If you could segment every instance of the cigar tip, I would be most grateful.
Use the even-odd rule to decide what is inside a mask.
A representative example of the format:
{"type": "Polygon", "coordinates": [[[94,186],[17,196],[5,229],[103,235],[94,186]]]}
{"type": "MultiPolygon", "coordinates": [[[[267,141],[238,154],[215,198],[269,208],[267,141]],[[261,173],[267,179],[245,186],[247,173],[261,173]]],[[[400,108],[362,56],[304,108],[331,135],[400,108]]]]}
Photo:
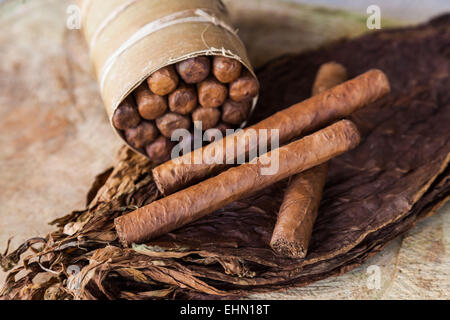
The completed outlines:
{"type": "Polygon", "coordinates": [[[349,146],[350,150],[355,148],[360,144],[361,140],[361,135],[359,130],[355,123],[350,120],[345,119],[337,123],[337,125],[341,125],[344,128],[346,136],[348,137],[349,146]]]}
{"type": "Polygon", "coordinates": [[[167,190],[165,189],[164,184],[161,183],[161,178],[160,174],[161,170],[164,171],[164,167],[163,169],[164,164],[162,164],[152,169],[152,173],[154,182],[158,190],[164,195],[168,194],[167,193],[167,190]]]}
{"type": "Polygon", "coordinates": [[[121,219],[123,217],[118,217],[114,219],[114,225],[116,230],[117,236],[118,234],[119,241],[125,248],[129,246],[129,244],[127,241],[122,228],[121,219]]]}
{"type": "Polygon", "coordinates": [[[374,68],[368,71],[367,74],[376,79],[378,81],[376,81],[384,91],[384,92],[389,93],[391,90],[390,82],[386,74],[382,70],[374,68]]]}
{"type": "Polygon", "coordinates": [[[273,250],[277,255],[290,258],[297,259],[302,259],[306,257],[307,251],[300,243],[288,241],[282,238],[272,238],[270,245],[273,250]]]}

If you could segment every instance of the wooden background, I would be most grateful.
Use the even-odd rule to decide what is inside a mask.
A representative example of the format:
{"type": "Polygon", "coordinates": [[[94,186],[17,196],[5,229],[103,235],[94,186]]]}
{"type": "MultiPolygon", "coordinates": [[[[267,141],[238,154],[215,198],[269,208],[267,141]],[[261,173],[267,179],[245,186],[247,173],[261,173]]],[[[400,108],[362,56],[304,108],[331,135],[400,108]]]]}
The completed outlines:
{"type": "MultiPolygon", "coordinates": [[[[43,236],[52,230],[48,222],[75,209],[84,207],[86,194],[94,176],[113,164],[115,155],[122,143],[113,133],[108,122],[88,60],[86,47],[79,31],[66,28],[68,0],[8,0],[0,2],[0,231],[0,250],[4,250],[7,239],[13,236],[12,247],[33,236],[43,236]]],[[[450,293],[450,218],[450,205],[446,205],[437,215],[422,222],[404,236],[393,241],[386,249],[359,268],[342,276],[321,281],[307,287],[279,293],[252,296],[251,298],[288,299],[378,299],[425,298],[450,299],[450,293]],[[380,288],[371,289],[367,285],[373,270],[380,270],[380,288]]],[[[280,54],[311,49],[344,37],[354,37],[367,32],[365,10],[347,11],[327,9],[275,0],[226,0],[242,38],[247,44],[253,63],[257,66],[280,54]]],[[[410,15],[401,18],[393,11],[385,15],[382,27],[409,24],[425,17],[422,13],[412,20],[410,15]]],[[[0,272],[0,284],[6,275],[0,272]]],[[[335,2],[326,0],[320,2],[335,2]]]]}

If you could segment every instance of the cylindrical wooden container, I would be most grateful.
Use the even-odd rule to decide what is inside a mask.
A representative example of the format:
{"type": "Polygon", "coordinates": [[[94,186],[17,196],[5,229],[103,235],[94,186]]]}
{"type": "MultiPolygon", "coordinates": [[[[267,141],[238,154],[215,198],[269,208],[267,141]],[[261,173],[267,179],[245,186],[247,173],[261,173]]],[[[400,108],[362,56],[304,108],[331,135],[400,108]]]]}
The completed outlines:
{"type": "MultiPolygon", "coordinates": [[[[239,100],[250,105],[247,119],[256,104],[258,84],[244,45],[231,25],[227,10],[221,0],[78,0],[81,7],[83,33],[88,44],[92,61],[106,110],[117,133],[136,151],[148,156],[158,163],[168,159],[152,154],[156,150],[161,150],[162,146],[173,146],[159,130],[164,125],[163,131],[171,132],[167,127],[167,118],[171,120],[170,125],[175,127],[179,124],[193,130],[193,120],[211,115],[219,128],[223,123],[217,111],[199,112],[199,108],[216,108],[220,111],[224,104],[239,100]],[[198,106],[179,107],[173,90],[163,96],[156,95],[149,88],[149,77],[164,69],[171,70],[177,78],[177,89],[186,88],[197,93],[198,106]],[[199,82],[186,83],[185,78],[181,76],[184,69],[180,64],[198,57],[208,57],[210,65],[209,77],[199,82]],[[226,57],[238,62],[242,67],[239,78],[227,83],[227,75],[219,81],[214,76],[218,57],[226,57]],[[138,102],[151,101],[159,106],[161,113],[156,120],[138,102]],[[257,88],[250,92],[244,91],[244,96],[238,94],[246,80],[253,80],[257,88]],[[149,142],[159,141],[160,145],[152,147],[149,142]],[[140,117],[133,116],[133,108],[140,117]],[[217,85],[221,90],[210,90],[217,85]],[[222,101],[226,94],[228,100],[222,101]]],[[[245,124],[245,113],[243,119],[241,125],[245,124]]],[[[227,116],[222,117],[234,119],[239,118],[227,116]]],[[[211,127],[211,117],[208,122],[211,127]]],[[[182,97],[177,101],[184,101],[182,97]]]]}

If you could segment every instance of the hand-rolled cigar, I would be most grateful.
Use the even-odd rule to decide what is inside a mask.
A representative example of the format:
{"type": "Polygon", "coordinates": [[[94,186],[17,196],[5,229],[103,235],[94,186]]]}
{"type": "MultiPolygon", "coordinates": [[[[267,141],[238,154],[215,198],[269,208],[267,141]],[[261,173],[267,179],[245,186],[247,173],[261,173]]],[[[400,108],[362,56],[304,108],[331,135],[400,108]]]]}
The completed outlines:
{"type": "MultiPolygon", "coordinates": [[[[305,258],[306,256],[314,225],[316,220],[324,186],[326,181],[328,170],[328,164],[326,163],[292,177],[285,194],[278,216],[276,225],[274,229],[270,245],[274,251],[283,256],[294,258],[305,258]]],[[[347,71],[342,65],[332,62],[324,65],[319,69],[313,89],[313,95],[319,94],[344,82],[347,78],[347,71]]]]}
{"type": "Polygon", "coordinates": [[[173,132],[178,129],[189,129],[191,126],[191,121],[189,117],[174,113],[168,113],[161,117],[157,119],[156,122],[157,127],[164,137],[171,139],[173,132]]]}
{"type": "Polygon", "coordinates": [[[150,76],[147,80],[148,85],[150,89],[153,93],[157,95],[164,96],[169,94],[173,92],[177,87],[179,82],[179,78],[176,72],[174,67],[171,65],[163,68],[157,71],[150,76]]]}
{"type": "Polygon", "coordinates": [[[197,107],[198,103],[197,93],[194,86],[182,84],[181,86],[169,95],[169,106],[171,111],[184,115],[191,113],[197,107]]]}
{"type": "MultiPolygon", "coordinates": [[[[271,135],[271,129],[278,130],[280,145],[324,126],[329,123],[348,116],[357,110],[387,95],[390,91],[389,81],[384,73],[379,70],[371,70],[360,76],[323,93],[285,109],[253,126],[243,131],[254,130],[258,133],[260,129],[269,129],[266,141],[259,141],[262,143],[266,142],[270,147],[271,135]]],[[[252,147],[244,135],[232,135],[225,138],[224,142],[218,141],[219,145],[210,144],[208,148],[200,149],[179,159],[175,159],[153,169],[153,173],[158,189],[164,194],[169,194],[195,182],[200,181],[227,168],[229,165],[216,163],[215,147],[223,147],[224,159],[232,153],[236,159],[243,154],[247,154],[252,147]],[[226,149],[229,144],[235,146],[240,143],[246,147],[235,154],[233,150],[230,154],[226,149]],[[199,158],[204,160],[201,164],[195,163],[189,164],[189,160],[199,158]],[[240,139],[242,141],[234,141],[240,139]]]]}
{"type": "Polygon", "coordinates": [[[145,147],[157,138],[159,134],[158,130],[155,125],[151,122],[147,121],[142,121],[137,127],[125,130],[125,136],[128,143],[136,149],[140,149],[145,147]]]}
{"type": "Polygon", "coordinates": [[[154,120],[162,116],[166,112],[168,107],[167,102],[167,98],[162,96],[157,95],[153,93],[149,90],[145,84],[143,84],[137,88],[134,93],[138,107],[138,110],[141,117],[147,120],[154,120]]]}
{"type": "Polygon", "coordinates": [[[174,230],[203,217],[233,202],[291,176],[321,164],[357,146],[360,141],[360,136],[357,128],[351,121],[343,120],[302,139],[268,153],[256,159],[252,162],[233,168],[210,179],[162,199],[154,202],[129,214],[115,219],[115,227],[121,241],[125,246],[134,243],[141,243],[174,230]],[[271,175],[264,171],[270,167],[278,167],[271,175]]]}
{"type": "MultiPolygon", "coordinates": [[[[192,119],[194,122],[194,126],[198,126],[196,122],[201,122],[201,130],[205,131],[214,127],[218,124],[219,120],[220,120],[221,114],[220,110],[216,108],[204,108],[200,107],[194,111],[192,115],[192,119]]],[[[198,129],[200,129],[200,128],[196,127],[198,129]]]]}
{"type": "Polygon", "coordinates": [[[239,78],[231,83],[229,90],[230,98],[234,101],[239,102],[246,101],[250,101],[258,95],[259,87],[259,83],[254,77],[248,70],[244,70],[239,78]]]}
{"type": "Polygon", "coordinates": [[[217,79],[210,77],[197,85],[197,89],[199,98],[199,102],[203,107],[208,108],[216,108],[221,106],[225,102],[228,95],[228,87],[221,83],[217,79]]]}
{"type": "Polygon", "coordinates": [[[211,63],[209,58],[204,56],[199,57],[191,58],[178,63],[177,62],[176,68],[178,73],[185,82],[189,84],[195,84],[200,82],[206,79],[210,73],[211,69],[211,63]]]}
{"type": "Polygon", "coordinates": [[[222,120],[227,123],[235,125],[239,125],[248,119],[249,114],[251,109],[251,103],[248,101],[238,102],[232,101],[234,100],[228,99],[224,104],[222,108],[222,120]]]}
{"type": "Polygon", "coordinates": [[[113,117],[112,121],[115,128],[120,130],[124,130],[135,127],[139,124],[141,119],[135,106],[132,98],[128,97],[116,110],[113,117]]]}
{"type": "Polygon", "coordinates": [[[234,129],[231,125],[224,123],[220,123],[213,129],[211,129],[205,132],[204,136],[205,140],[209,142],[213,142],[216,141],[216,136],[214,131],[216,130],[220,132],[222,138],[227,137],[225,136],[229,135],[227,131],[228,130],[232,129],[234,133],[234,129]]]}
{"type": "Polygon", "coordinates": [[[162,163],[169,160],[171,157],[172,149],[174,148],[175,144],[175,143],[166,138],[162,136],[158,138],[153,142],[148,145],[147,144],[146,150],[147,154],[151,160],[158,163],[162,163]]]}
{"type": "Polygon", "coordinates": [[[220,82],[225,83],[230,83],[238,79],[241,73],[242,69],[242,64],[237,60],[221,56],[216,56],[213,60],[213,74],[220,82]]]}
{"type": "Polygon", "coordinates": [[[346,80],[348,75],[346,68],[342,65],[338,63],[334,62],[324,63],[319,69],[313,86],[312,96],[314,96],[322,93],[340,84],[346,80]]]}

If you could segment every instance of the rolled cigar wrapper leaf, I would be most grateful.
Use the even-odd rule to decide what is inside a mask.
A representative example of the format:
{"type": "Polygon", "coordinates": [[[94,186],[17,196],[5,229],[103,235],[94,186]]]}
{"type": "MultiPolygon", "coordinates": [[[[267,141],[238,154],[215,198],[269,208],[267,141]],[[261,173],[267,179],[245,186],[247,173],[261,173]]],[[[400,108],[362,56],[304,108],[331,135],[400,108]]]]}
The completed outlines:
{"type": "Polygon", "coordinates": [[[233,150],[227,150],[228,146],[244,145],[241,152],[248,154],[248,151],[255,148],[247,138],[245,132],[253,129],[258,134],[260,129],[269,130],[265,141],[261,141],[262,137],[258,137],[259,143],[266,143],[270,146],[272,129],[278,130],[280,145],[325,126],[333,122],[346,117],[361,108],[382,98],[390,92],[390,87],[388,79],[382,71],[374,69],[331,89],[279,112],[255,125],[250,127],[239,133],[228,136],[222,141],[215,142],[206,147],[194,151],[179,158],[171,160],[157,167],[152,170],[156,185],[161,192],[166,195],[209,177],[229,167],[227,155],[233,155],[235,160],[241,155],[233,150]],[[220,164],[213,160],[217,158],[216,149],[223,147],[224,161],[220,164]],[[199,163],[191,159],[204,159],[199,163]]]}
{"type": "Polygon", "coordinates": [[[359,131],[351,121],[343,120],[311,135],[254,159],[251,163],[247,163],[230,169],[214,177],[143,207],[131,213],[115,219],[115,227],[121,241],[125,246],[134,243],[141,243],[172,231],[203,217],[223,207],[232,202],[243,198],[253,193],[277,182],[321,164],[343,153],[356,147],[360,141],[359,131]],[[263,172],[273,166],[274,171],[263,172]]]}
{"type": "MultiPolygon", "coordinates": [[[[315,221],[316,221],[322,196],[328,173],[328,162],[292,177],[286,189],[284,198],[278,214],[277,222],[274,229],[270,244],[274,251],[283,256],[294,258],[305,258],[307,253],[315,221]]],[[[347,78],[347,71],[343,65],[332,62],[320,66],[313,88],[312,96],[319,94],[344,82],[347,78]]]]}
{"type": "MultiPolygon", "coordinates": [[[[174,70],[178,63],[193,58],[205,56],[221,56],[237,60],[257,79],[249,60],[245,47],[233,27],[227,10],[220,0],[105,0],[78,0],[82,14],[82,29],[90,51],[90,55],[98,81],[102,98],[111,121],[115,111],[124,100],[145,81],[152,88],[149,77],[159,70],[170,66],[174,70]]],[[[171,77],[176,82],[171,70],[162,77],[167,77],[168,84],[155,89],[155,94],[172,93],[171,77]]],[[[117,133],[125,140],[124,132],[113,126],[117,133]]],[[[128,144],[135,151],[146,155],[144,151],[137,150],[128,144]]],[[[253,102],[252,111],[256,104],[257,98],[253,102]]]]}

